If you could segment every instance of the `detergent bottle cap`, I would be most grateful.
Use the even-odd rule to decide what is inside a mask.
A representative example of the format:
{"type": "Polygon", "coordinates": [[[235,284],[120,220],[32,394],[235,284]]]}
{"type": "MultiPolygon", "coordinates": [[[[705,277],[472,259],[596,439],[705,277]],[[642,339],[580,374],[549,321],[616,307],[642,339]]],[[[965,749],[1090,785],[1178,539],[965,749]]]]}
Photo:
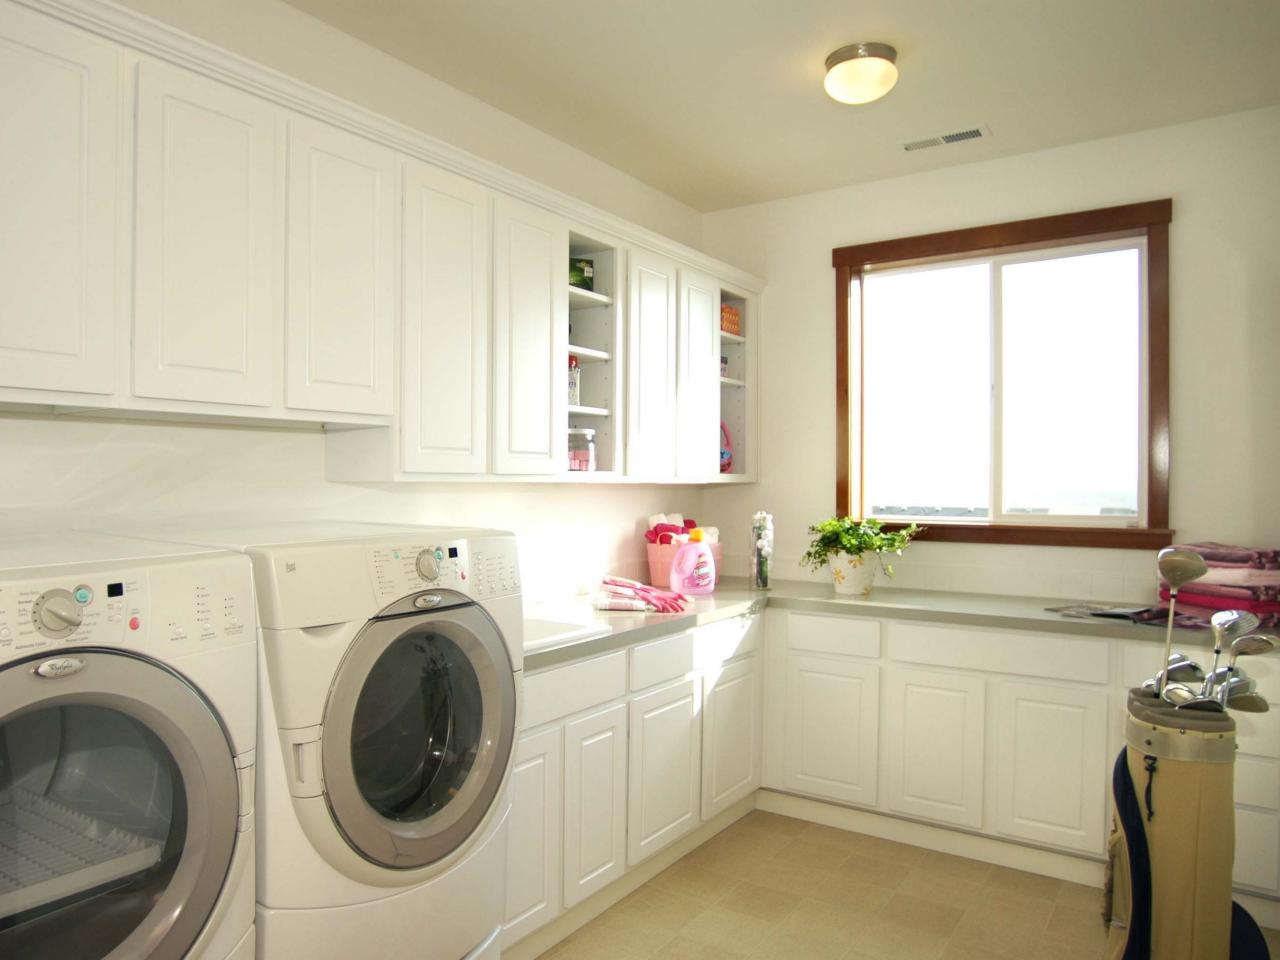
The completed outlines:
{"type": "Polygon", "coordinates": [[[689,531],[689,538],[690,542],[703,542],[705,535],[703,529],[699,527],[696,527],[689,531]]]}

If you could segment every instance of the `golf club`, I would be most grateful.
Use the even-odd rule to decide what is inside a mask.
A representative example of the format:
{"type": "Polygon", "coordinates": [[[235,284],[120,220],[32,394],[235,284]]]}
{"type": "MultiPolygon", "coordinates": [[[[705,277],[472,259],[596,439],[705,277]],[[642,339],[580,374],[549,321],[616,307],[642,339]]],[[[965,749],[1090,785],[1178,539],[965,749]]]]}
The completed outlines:
{"type": "Polygon", "coordinates": [[[1199,684],[1206,678],[1203,669],[1196,663],[1184,657],[1180,660],[1172,662],[1181,655],[1175,654],[1167,669],[1144,681],[1143,689],[1156,691],[1166,678],[1171,682],[1178,682],[1186,684],[1199,684]]]}
{"type": "MultiPolygon", "coordinates": [[[[1164,655],[1160,670],[1164,670],[1169,662],[1172,651],[1172,635],[1175,617],[1176,600],[1178,591],[1182,585],[1202,577],[1207,571],[1207,566],[1204,560],[1197,552],[1166,547],[1158,553],[1157,567],[1161,577],[1169,584],[1170,598],[1164,655]]],[[[1161,694],[1170,680],[1166,676],[1158,689],[1161,694]]]]}
{"type": "Polygon", "coordinates": [[[1268,701],[1261,695],[1255,692],[1249,693],[1239,693],[1234,696],[1229,696],[1226,705],[1228,709],[1242,712],[1265,713],[1270,709],[1268,701]]]}
{"type": "Polygon", "coordinates": [[[1211,619],[1211,626],[1214,636],[1214,656],[1209,674],[1201,690],[1201,696],[1211,696],[1212,686],[1209,679],[1213,676],[1219,665],[1222,646],[1224,639],[1232,641],[1247,634],[1259,625],[1259,619],[1251,613],[1238,610],[1228,610],[1215,612],[1211,619]]]}
{"type": "Polygon", "coordinates": [[[1216,699],[1226,707],[1232,695],[1239,696],[1244,694],[1256,692],[1256,683],[1252,678],[1248,678],[1241,675],[1234,675],[1225,680],[1215,692],[1216,699]]]}

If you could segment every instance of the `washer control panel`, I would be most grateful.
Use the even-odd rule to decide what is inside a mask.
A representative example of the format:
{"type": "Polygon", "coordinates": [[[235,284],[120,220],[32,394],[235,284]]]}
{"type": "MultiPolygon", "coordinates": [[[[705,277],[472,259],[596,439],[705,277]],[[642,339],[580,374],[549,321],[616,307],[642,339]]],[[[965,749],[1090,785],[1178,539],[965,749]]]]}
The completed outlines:
{"type": "Polygon", "coordinates": [[[226,645],[254,640],[256,630],[251,571],[247,558],[230,555],[224,558],[168,562],[146,567],[108,568],[103,564],[88,572],[26,580],[0,580],[0,663],[47,650],[84,645],[125,648],[165,657],[200,651],[212,645],[226,645]]]}
{"type": "Polygon", "coordinates": [[[478,599],[518,593],[521,588],[515,540],[511,537],[488,537],[475,539],[432,542],[402,542],[381,544],[370,548],[369,557],[374,589],[380,599],[389,602],[415,592],[434,587],[451,589],[478,599]]]}

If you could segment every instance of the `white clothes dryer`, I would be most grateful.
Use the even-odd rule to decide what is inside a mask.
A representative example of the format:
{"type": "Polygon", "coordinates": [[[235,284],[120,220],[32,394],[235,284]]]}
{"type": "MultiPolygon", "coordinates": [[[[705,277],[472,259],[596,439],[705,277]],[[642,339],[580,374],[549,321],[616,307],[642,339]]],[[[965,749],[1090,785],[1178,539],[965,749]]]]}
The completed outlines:
{"type": "Polygon", "coordinates": [[[253,811],[256,734],[256,630],[251,565],[235,553],[79,533],[0,538],[0,957],[68,960],[253,960],[255,859],[253,811]]]}
{"type": "Polygon", "coordinates": [[[261,733],[259,796],[258,955],[261,960],[318,960],[409,955],[428,960],[495,956],[503,916],[509,801],[507,788],[517,721],[522,654],[522,608],[514,536],[496,531],[320,522],[251,528],[151,529],[147,534],[242,550],[253,560],[261,620],[261,733]]]}

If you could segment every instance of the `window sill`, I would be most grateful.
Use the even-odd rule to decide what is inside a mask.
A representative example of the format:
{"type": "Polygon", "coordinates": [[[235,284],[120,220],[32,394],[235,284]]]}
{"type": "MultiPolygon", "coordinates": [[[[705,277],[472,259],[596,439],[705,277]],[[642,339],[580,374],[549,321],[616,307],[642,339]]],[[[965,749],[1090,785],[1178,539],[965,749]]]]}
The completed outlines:
{"type": "MultiPolygon", "coordinates": [[[[1174,530],[1168,529],[1111,528],[1066,526],[1024,526],[1009,524],[951,523],[934,523],[926,520],[920,524],[927,529],[915,538],[923,541],[1109,548],[1120,549],[1157,549],[1172,544],[1174,530]]],[[[908,524],[895,522],[885,522],[884,527],[889,530],[900,530],[908,524]]]]}

